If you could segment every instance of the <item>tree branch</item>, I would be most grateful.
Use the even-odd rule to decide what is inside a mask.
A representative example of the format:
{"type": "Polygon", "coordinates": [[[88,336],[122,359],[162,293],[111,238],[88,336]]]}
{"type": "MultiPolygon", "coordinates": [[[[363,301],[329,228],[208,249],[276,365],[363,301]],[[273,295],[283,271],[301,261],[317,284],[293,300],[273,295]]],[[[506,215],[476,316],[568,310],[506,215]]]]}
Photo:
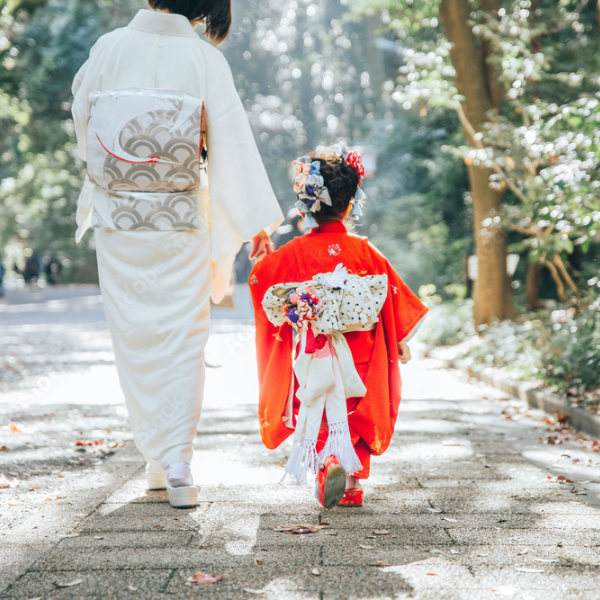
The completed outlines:
{"type": "MultiPolygon", "coordinates": [[[[461,106],[456,109],[460,120],[460,121],[468,136],[472,140],[472,144],[478,149],[485,149],[485,146],[481,140],[475,138],[477,132],[469,121],[461,106]]],[[[519,188],[515,185],[513,181],[507,177],[502,168],[493,161],[492,162],[492,169],[501,176],[503,180],[512,192],[523,202],[527,203],[528,199],[519,188]]]]}

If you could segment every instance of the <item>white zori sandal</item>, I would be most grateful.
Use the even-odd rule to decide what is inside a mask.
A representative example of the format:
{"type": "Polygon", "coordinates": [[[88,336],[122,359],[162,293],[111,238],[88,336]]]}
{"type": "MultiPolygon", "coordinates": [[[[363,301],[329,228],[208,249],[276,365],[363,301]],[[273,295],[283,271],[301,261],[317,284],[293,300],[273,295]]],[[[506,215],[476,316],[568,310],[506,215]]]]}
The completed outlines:
{"type": "Polygon", "coordinates": [[[170,506],[177,508],[194,508],[197,504],[198,487],[194,485],[189,462],[174,462],[169,465],[166,470],[167,485],[166,486],[168,492],[170,506]]]}
{"type": "Polygon", "coordinates": [[[147,464],[146,466],[145,473],[147,484],[147,489],[150,491],[157,491],[166,489],[167,483],[167,478],[166,474],[164,470],[147,464]]]}

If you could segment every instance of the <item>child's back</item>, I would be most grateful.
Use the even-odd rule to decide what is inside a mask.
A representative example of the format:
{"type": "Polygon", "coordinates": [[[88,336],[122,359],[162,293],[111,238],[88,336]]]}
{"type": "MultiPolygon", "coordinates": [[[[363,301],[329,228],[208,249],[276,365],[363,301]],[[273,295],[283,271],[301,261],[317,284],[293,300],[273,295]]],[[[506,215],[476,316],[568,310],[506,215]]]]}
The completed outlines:
{"type": "MultiPolygon", "coordinates": [[[[371,454],[381,454],[390,444],[400,400],[399,344],[403,341],[428,310],[407,287],[383,255],[363,237],[348,232],[342,221],[334,219],[323,220],[308,234],[293,240],[257,264],[252,271],[249,282],[256,316],[257,353],[260,389],[259,412],[262,440],[268,448],[275,448],[294,432],[295,422],[301,407],[298,391],[298,378],[294,372],[292,356],[303,352],[304,345],[294,349],[294,329],[288,322],[278,327],[272,323],[263,308],[263,301],[269,289],[277,284],[310,282],[316,275],[333,272],[338,265],[343,265],[348,274],[361,276],[374,275],[387,275],[387,294],[377,322],[359,331],[350,331],[342,334],[351,352],[356,371],[367,389],[363,397],[347,398],[347,417],[351,441],[363,468],[353,473],[356,479],[368,478],[371,454]]],[[[322,449],[327,439],[327,420],[323,419],[316,450],[322,449]]],[[[332,175],[327,172],[328,159],[320,159],[320,170],[325,172],[325,185],[332,175]]],[[[346,202],[342,205],[344,217],[351,209],[351,203],[346,202]]],[[[331,211],[336,208],[336,196],[332,195],[331,211]]],[[[356,183],[351,195],[353,200],[357,188],[356,183]]]]}

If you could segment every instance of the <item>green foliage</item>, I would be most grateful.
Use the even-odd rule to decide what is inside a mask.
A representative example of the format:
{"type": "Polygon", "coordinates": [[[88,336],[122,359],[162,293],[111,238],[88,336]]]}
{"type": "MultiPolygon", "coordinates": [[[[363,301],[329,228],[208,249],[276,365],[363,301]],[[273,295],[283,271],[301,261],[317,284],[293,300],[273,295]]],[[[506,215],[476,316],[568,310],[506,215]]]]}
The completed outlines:
{"type": "Polygon", "coordinates": [[[468,353],[468,356],[486,365],[507,368],[523,378],[537,377],[553,390],[557,391],[576,390],[572,393],[592,392],[600,388],[600,303],[597,301],[578,315],[572,309],[554,311],[549,315],[545,313],[537,313],[515,322],[508,321],[493,324],[483,333],[482,343],[468,353]]]}
{"type": "Polygon", "coordinates": [[[443,303],[441,295],[437,294],[436,285],[431,284],[420,287],[419,292],[421,300],[431,309],[417,335],[419,340],[431,345],[444,346],[455,345],[474,335],[474,329],[472,321],[473,307],[473,300],[465,300],[466,288],[458,284],[453,284],[446,287],[446,295],[454,298],[454,300],[443,303]]]}
{"type": "Polygon", "coordinates": [[[456,130],[459,126],[453,114],[441,109],[436,109],[421,117],[411,112],[404,112],[403,118],[374,126],[369,141],[379,149],[379,171],[375,179],[365,181],[364,188],[369,198],[365,217],[358,231],[368,233],[371,240],[389,259],[413,290],[426,283],[432,283],[442,290],[451,283],[465,282],[464,263],[468,254],[472,252],[471,211],[466,169],[462,163],[456,164],[451,151],[457,142],[456,130]]]}

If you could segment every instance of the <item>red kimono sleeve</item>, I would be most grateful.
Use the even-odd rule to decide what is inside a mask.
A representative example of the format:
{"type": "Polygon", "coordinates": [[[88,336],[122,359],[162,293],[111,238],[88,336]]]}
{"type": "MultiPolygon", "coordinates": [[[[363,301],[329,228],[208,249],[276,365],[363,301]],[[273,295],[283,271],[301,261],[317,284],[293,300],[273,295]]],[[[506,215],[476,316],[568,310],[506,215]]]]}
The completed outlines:
{"type": "Polygon", "coordinates": [[[388,299],[392,302],[396,332],[396,338],[398,342],[402,341],[412,330],[419,322],[427,312],[428,309],[403,281],[394,268],[381,253],[378,249],[371,244],[369,244],[375,266],[379,273],[386,273],[388,277],[389,293],[388,299]]]}
{"type": "Polygon", "coordinates": [[[288,324],[276,328],[268,319],[262,305],[262,301],[273,280],[273,273],[277,273],[277,259],[272,255],[255,265],[249,280],[255,315],[257,359],[259,386],[259,405],[258,410],[261,438],[267,448],[273,449],[279,446],[294,431],[283,423],[283,417],[286,409],[292,376],[293,330],[288,324]]]}

